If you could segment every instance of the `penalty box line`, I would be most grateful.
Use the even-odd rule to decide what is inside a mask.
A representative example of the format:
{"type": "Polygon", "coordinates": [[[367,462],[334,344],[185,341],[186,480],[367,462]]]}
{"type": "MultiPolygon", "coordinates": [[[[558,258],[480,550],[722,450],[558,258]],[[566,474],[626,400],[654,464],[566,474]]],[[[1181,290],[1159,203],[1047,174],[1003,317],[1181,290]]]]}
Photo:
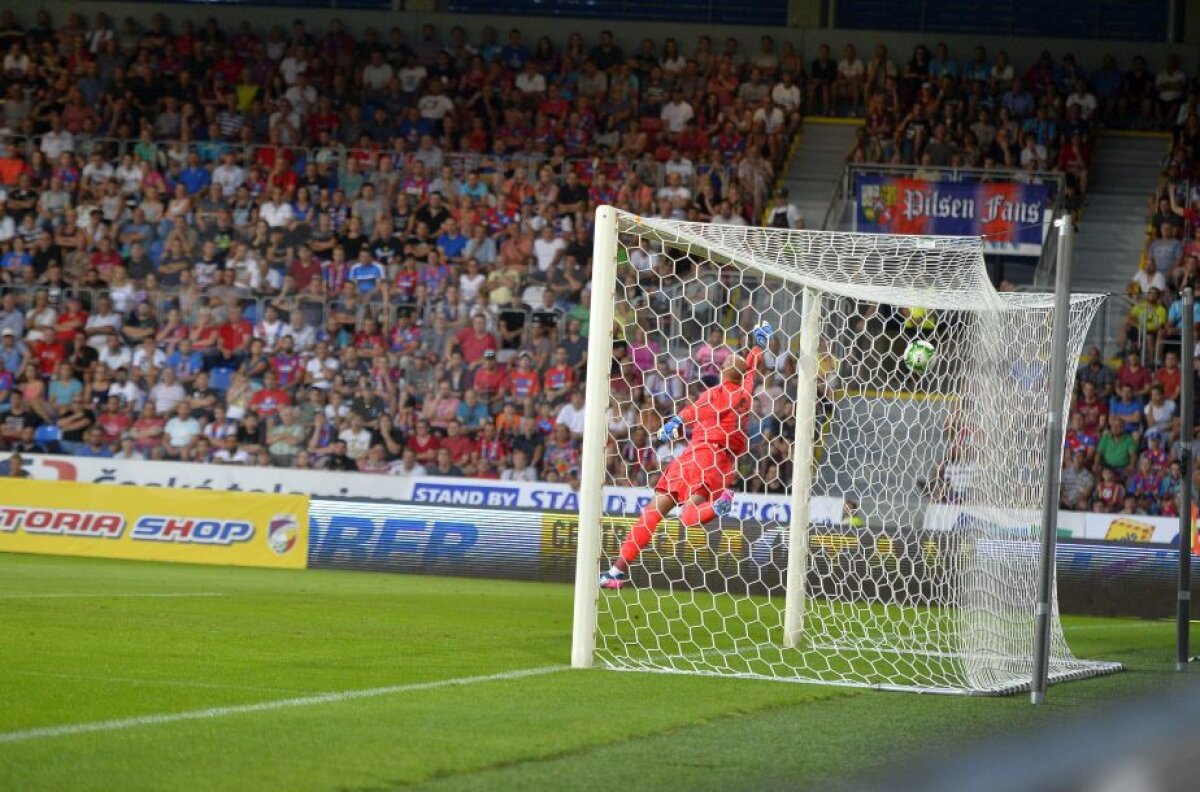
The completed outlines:
{"type": "Polygon", "coordinates": [[[15,743],[93,733],[117,731],[145,726],[165,725],[179,722],[212,719],[233,716],[336,703],[444,688],[533,677],[565,670],[566,666],[556,665],[516,670],[488,675],[470,676],[391,686],[319,694],[240,705],[216,707],[199,710],[138,716],[119,719],[37,728],[10,732],[0,732],[0,744],[15,743]]]}
{"type": "Polygon", "coordinates": [[[76,593],[64,592],[56,593],[0,593],[0,600],[7,599],[44,599],[97,598],[101,599],[130,598],[216,598],[228,596],[226,594],[217,592],[177,592],[155,593],[102,593],[82,592],[76,593]]]}

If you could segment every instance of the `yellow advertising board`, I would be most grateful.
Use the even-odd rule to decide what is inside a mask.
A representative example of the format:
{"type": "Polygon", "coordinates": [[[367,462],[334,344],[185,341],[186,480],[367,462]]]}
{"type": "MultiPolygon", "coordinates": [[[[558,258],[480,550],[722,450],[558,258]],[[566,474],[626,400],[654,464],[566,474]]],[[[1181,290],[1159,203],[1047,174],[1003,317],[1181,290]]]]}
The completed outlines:
{"type": "Polygon", "coordinates": [[[309,497],[302,495],[239,493],[0,478],[0,552],[14,552],[259,567],[304,568],[307,562],[309,497]]]}
{"type": "MultiPolygon", "coordinates": [[[[747,551],[745,537],[739,527],[728,529],[720,528],[708,529],[703,526],[685,526],[676,519],[666,519],[661,523],[652,540],[642,553],[643,558],[675,559],[679,563],[710,563],[718,556],[740,560],[746,557],[747,551]]],[[[543,573],[569,575],[574,568],[578,537],[578,515],[562,512],[545,512],[542,516],[541,560],[543,573]]],[[[603,554],[610,559],[618,554],[624,537],[637,520],[633,517],[619,516],[605,516],[601,521],[601,542],[603,554]]]]}

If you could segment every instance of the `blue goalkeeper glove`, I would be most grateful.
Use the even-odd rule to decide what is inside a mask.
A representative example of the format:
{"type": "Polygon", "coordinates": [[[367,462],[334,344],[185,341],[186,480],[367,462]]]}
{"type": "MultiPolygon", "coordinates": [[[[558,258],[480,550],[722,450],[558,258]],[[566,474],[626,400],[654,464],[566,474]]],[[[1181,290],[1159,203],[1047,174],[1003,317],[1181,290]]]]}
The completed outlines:
{"type": "Polygon", "coordinates": [[[683,420],[677,416],[673,416],[664,423],[659,435],[660,442],[665,443],[673,441],[683,426],[683,420]]]}
{"type": "Polygon", "coordinates": [[[753,330],[752,334],[755,344],[761,348],[766,349],[774,332],[772,326],[768,323],[764,322],[753,330]]]}

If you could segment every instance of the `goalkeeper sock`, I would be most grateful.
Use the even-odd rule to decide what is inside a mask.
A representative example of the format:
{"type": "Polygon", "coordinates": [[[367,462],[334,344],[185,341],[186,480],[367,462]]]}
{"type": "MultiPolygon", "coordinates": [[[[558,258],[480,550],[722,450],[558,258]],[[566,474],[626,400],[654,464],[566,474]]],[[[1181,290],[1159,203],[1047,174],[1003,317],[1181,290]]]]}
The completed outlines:
{"type": "Polygon", "coordinates": [[[658,525],[664,516],[651,504],[644,508],[639,518],[624,540],[621,547],[620,556],[613,565],[614,570],[624,573],[645,547],[649,544],[658,525]]]}
{"type": "Polygon", "coordinates": [[[708,501],[697,505],[690,502],[684,505],[680,514],[680,520],[683,525],[689,527],[699,526],[712,520],[716,515],[715,509],[712,502],[708,501]]]}

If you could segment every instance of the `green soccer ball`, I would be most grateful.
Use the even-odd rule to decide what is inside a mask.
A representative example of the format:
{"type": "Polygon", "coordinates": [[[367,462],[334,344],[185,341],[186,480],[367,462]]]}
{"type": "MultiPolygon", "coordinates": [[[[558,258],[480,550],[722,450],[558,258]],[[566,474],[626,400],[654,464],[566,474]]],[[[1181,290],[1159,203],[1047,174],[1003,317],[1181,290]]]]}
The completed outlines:
{"type": "Polygon", "coordinates": [[[935,353],[935,348],[931,343],[921,340],[914,340],[909,344],[904,353],[903,358],[904,363],[912,372],[919,373],[925,371],[931,362],[935,353]]]}

